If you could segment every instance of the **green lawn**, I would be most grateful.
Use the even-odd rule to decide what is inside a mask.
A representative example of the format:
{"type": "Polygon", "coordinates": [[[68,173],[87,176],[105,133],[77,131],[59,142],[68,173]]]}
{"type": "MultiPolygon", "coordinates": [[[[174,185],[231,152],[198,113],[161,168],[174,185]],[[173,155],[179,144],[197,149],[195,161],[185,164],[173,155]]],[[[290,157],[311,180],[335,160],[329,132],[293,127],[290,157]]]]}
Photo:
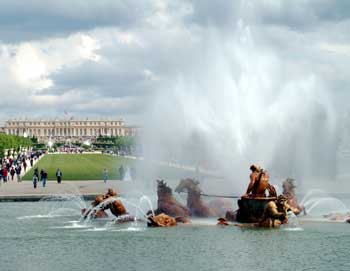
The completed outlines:
{"type": "MultiPolygon", "coordinates": [[[[59,167],[63,175],[62,180],[103,180],[103,169],[107,168],[109,172],[109,179],[120,179],[118,170],[121,165],[125,166],[132,166],[136,161],[132,159],[100,154],[49,154],[51,155],[46,155],[33,167],[38,167],[39,171],[42,169],[46,170],[48,174],[48,180],[56,180],[55,173],[59,167]]],[[[32,180],[34,168],[32,168],[23,178],[23,180],[32,180]]]]}
{"type": "MultiPolygon", "coordinates": [[[[188,170],[175,168],[162,165],[154,165],[156,164],[122,157],[99,154],[50,154],[45,156],[33,167],[38,167],[39,171],[42,169],[46,170],[48,174],[48,180],[56,180],[55,174],[58,167],[61,170],[63,175],[62,180],[103,180],[103,169],[107,168],[109,172],[109,180],[121,180],[118,170],[121,165],[125,167],[136,167],[136,176],[139,178],[153,179],[157,178],[172,179],[178,179],[193,176],[193,172],[188,170]]],[[[23,180],[32,180],[34,168],[32,168],[23,178],[23,180]]]]}

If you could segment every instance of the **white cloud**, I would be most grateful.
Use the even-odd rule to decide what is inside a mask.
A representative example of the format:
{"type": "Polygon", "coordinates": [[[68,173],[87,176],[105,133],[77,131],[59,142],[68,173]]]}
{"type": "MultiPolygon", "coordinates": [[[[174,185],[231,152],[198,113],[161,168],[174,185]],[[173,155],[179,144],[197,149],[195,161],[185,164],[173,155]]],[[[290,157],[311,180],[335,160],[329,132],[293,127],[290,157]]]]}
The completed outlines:
{"type": "MultiPolygon", "coordinates": [[[[25,42],[18,44],[1,44],[0,61],[7,64],[3,69],[8,69],[6,73],[12,78],[12,85],[19,89],[23,89],[27,91],[28,95],[32,94],[38,91],[52,87],[54,83],[50,76],[67,67],[78,66],[87,61],[99,61],[100,57],[97,52],[100,48],[98,41],[86,34],[77,33],[66,38],[44,40],[44,41],[25,42]]],[[[1,88],[5,95],[7,88],[1,88]]]]}
{"type": "Polygon", "coordinates": [[[156,81],[161,79],[160,78],[154,74],[155,73],[150,70],[146,69],[145,68],[142,72],[144,76],[148,79],[152,81],[156,81]]]}
{"type": "Polygon", "coordinates": [[[346,44],[334,43],[321,43],[319,46],[320,49],[327,52],[343,55],[350,55],[350,43],[346,44]]]}

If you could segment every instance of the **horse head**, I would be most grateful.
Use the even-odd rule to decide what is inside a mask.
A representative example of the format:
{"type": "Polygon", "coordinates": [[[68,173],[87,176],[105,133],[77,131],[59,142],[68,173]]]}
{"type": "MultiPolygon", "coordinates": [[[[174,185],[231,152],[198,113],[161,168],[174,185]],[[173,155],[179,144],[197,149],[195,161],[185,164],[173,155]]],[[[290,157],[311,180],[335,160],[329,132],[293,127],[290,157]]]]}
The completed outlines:
{"type": "Polygon", "coordinates": [[[287,194],[294,196],[295,194],[295,189],[296,187],[294,179],[290,178],[288,178],[283,182],[282,187],[283,187],[283,191],[282,193],[286,195],[287,194]]]}
{"type": "Polygon", "coordinates": [[[199,181],[189,178],[185,178],[187,179],[182,179],[178,185],[175,190],[175,192],[179,193],[184,192],[193,192],[199,194],[202,192],[200,188],[199,187],[199,181]]]}
{"type": "Polygon", "coordinates": [[[158,185],[157,190],[158,197],[166,194],[171,195],[172,195],[172,190],[167,184],[164,180],[157,180],[158,185]]]}

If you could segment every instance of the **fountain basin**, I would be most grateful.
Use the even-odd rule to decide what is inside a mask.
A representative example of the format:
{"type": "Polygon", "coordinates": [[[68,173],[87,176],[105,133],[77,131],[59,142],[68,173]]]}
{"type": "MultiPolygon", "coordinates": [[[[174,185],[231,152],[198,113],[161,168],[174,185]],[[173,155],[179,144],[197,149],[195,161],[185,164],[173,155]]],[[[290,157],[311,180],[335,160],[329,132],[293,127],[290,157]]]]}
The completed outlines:
{"type": "Polygon", "coordinates": [[[237,212],[237,216],[236,218],[237,222],[244,223],[257,223],[261,219],[266,205],[271,201],[276,200],[276,198],[274,197],[254,198],[250,198],[242,197],[242,198],[238,200],[238,206],[239,208],[237,212]]]}

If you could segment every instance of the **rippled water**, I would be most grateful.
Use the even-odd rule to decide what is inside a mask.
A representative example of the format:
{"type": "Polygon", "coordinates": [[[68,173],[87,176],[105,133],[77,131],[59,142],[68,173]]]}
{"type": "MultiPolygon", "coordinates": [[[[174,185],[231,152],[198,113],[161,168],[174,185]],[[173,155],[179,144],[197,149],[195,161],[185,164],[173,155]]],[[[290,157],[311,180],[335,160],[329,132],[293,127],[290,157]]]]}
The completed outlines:
{"type": "Polygon", "coordinates": [[[107,220],[85,225],[79,222],[79,210],[65,207],[59,212],[48,212],[48,204],[54,206],[55,202],[47,203],[37,202],[35,203],[0,203],[0,271],[20,270],[33,271],[50,270],[54,271],[71,270],[223,270],[350,270],[350,225],[345,223],[305,222],[299,223],[302,229],[266,230],[243,229],[232,226],[222,228],[215,225],[215,220],[197,220],[190,226],[181,226],[174,228],[146,228],[144,223],[116,225],[107,220]]]}

